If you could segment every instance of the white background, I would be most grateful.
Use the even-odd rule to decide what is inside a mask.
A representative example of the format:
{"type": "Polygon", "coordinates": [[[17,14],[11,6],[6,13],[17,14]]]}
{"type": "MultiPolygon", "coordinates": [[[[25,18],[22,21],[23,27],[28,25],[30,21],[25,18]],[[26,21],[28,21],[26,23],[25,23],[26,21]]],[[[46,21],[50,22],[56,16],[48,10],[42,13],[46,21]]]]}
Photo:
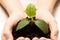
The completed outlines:
{"type": "MultiPolygon", "coordinates": [[[[6,13],[1,10],[3,10],[0,5],[0,40],[1,40],[1,36],[4,25],[8,18],[6,14],[4,14],[6,13]]],[[[59,32],[59,36],[58,40],[60,39],[60,4],[59,4],[55,12],[55,16],[58,26],[59,32]]],[[[34,0],[33,1],[27,0],[21,0],[21,2],[24,7],[24,9],[27,5],[27,3],[28,5],[31,1],[33,4],[34,0]]]]}

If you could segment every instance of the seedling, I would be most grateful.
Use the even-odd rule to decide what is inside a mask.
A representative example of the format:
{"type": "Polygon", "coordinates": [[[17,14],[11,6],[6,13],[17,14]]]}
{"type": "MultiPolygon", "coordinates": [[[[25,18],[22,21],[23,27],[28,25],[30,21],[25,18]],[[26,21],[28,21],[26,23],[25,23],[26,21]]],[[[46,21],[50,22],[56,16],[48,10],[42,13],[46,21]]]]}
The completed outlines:
{"type": "Polygon", "coordinates": [[[29,4],[25,10],[25,11],[28,16],[28,18],[23,19],[19,22],[17,26],[16,31],[20,30],[25,27],[29,24],[33,25],[33,23],[45,34],[49,33],[48,32],[48,25],[45,21],[40,19],[41,20],[36,19],[35,16],[36,18],[36,13],[37,9],[36,9],[35,5],[31,4],[29,4]]]}

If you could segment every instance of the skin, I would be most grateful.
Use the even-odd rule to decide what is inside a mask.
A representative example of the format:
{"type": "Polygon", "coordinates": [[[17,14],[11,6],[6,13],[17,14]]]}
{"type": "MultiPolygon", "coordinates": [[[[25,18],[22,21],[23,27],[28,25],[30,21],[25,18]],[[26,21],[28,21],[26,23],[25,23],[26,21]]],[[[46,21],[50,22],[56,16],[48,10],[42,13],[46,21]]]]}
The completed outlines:
{"type": "Polygon", "coordinates": [[[55,19],[52,14],[52,13],[54,9],[55,4],[57,0],[38,0],[37,2],[39,3],[36,3],[36,6],[38,9],[36,16],[37,19],[42,19],[46,21],[47,24],[48,22],[51,33],[50,35],[51,39],[49,39],[42,37],[44,38],[40,38],[41,40],[45,39],[43,40],[47,39],[45,40],[57,40],[58,38],[58,32],[57,23],[55,19]]]}
{"type": "MultiPolygon", "coordinates": [[[[26,15],[22,6],[20,2],[18,1],[20,0],[0,0],[0,2],[4,7],[8,13],[9,15],[9,17],[6,23],[5,24],[4,29],[2,35],[2,40],[13,40],[13,37],[11,32],[12,32],[13,25],[14,27],[18,21],[22,19],[27,17],[27,15],[26,15]]],[[[32,40],[57,40],[58,36],[58,31],[57,24],[55,19],[52,15],[52,11],[54,10],[54,6],[57,0],[35,0],[36,2],[35,6],[36,6],[38,10],[37,9],[36,19],[42,19],[46,21],[47,24],[48,22],[49,26],[49,27],[51,31],[51,36],[50,34],[51,39],[49,39],[42,37],[40,38],[34,37],[32,40]],[[38,2],[38,3],[37,4],[37,2],[38,2]]],[[[20,37],[15,40],[31,40],[29,38],[20,37]]]]}

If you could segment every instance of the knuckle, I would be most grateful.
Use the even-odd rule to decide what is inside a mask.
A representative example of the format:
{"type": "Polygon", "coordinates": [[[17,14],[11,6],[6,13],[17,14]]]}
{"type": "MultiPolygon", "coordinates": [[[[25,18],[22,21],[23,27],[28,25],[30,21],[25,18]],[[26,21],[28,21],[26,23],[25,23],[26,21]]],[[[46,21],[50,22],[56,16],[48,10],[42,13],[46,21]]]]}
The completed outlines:
{"type": "Polygon", "coordinates": [[[38,37],[35,37],[31,40],[38,40],[38,37]]]}
{"type": "Polygon", "coordinates": [[[9,33],[10,32],[4,31],[2,35],[5,36],[7,36],[9,33]]]}
{"type": "Polygon", "coordinates": [[[58,35],[59,31],[57,27],[55,30],[55,35],[58,35]]]}
{"type": "Polygon", "coordinates": [[[5,32],[1,35],[6,36],[7,33],[5,32]]]}
{"type": "Polygon", "coordinates": [[[53,40],[57,40],[59,31],[58,30],[54,30],[56,31],[51,35],[51,39],[53,40]]]}
{"type": "Polygon", "coordinates": [[[25,40],[30,40],[30,38],[25,38],[25,40]]]}
{"type": "Polygon", "coordinates": [[[58,35],[59,34],[59,30],[57,29],[56,31],[56,35],[58,35]]]}

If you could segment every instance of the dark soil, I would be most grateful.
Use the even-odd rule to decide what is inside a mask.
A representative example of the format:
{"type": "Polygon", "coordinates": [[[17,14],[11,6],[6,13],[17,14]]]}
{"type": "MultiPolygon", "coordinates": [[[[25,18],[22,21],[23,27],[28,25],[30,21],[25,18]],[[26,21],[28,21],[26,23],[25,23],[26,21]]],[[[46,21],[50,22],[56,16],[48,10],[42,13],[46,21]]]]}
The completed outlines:
{"type": "Polygon", "coordinates": [[[14,28],[12,33],[14,37],[14,40],[15,40],[19,37],[28,37],[32,40],[33,37],[39,37],[37,38],[43,37],[50,38],[50,30],[48,28],[49,32],[46,34],[44,34],[33,22],[33,25],[30,24],[20,30],[16,31],[16,28],[14,28]]]}

